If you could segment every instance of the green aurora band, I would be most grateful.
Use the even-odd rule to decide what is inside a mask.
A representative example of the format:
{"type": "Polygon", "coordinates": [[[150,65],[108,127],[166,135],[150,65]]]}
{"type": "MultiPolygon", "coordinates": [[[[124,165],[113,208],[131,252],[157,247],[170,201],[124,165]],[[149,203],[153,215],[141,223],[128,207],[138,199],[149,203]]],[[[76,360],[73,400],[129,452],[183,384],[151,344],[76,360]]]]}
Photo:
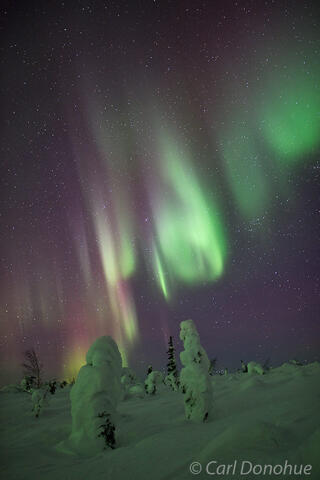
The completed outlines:
{"type": "Polygon", "coordinates": [[[270,195],[270,189],[264,167],[261,163],[255,144],[255,140],[252,135],[249,127],[242,125],[242,127],[239,119],[238,126],[229,132],[225,137],[222,154],[224,167],[227,180],[234,197],[236,205],[247,220],[261,214],[269,201],[270,195]]]}
{"type": "Polygon", "coordinates": [[[163,269],[162,263],[161,263],[157,249],[154,246],[153,253],[154,271],[156,272],[158,284],[166,300],[169,300],[169,292],[168,290],[166,277],[164,272],[163,269]]]}
{"type": "Polygon", "coordinates": [[[161,144],[161,152],[160,177],[164,184],[162,191],[167,193],[154,201],[154,215],[155,231],[158,249],[154,248],[153,261],[156,277],[165,298],[169,300],[169,284],[174,279],[189,284],[196,284],[202,282],[215,280],[222,276],[226,254],[226,241],[216,203],[206,195],[197,178],[185,153],[180,151],[167,136],[161,144]]]}
{"type": "Polygon", "coordinates": [[[268,103],[262,110],[262,128],[265,139],[269,144],[276,154],[280,162],[290,164],[298,160],[303,160],[303,156],[311,152],[319,144],[320,138],[320,89],[317,81],[311,79],[314,77],[319,78],[319,70],[316,75],[304,75],[293,72],[290,77],[290,81],[287,79],[280,81],[276,76],[271,84],[277,86],[272,89],[269,98],[268,103]]]}
{"type": "Polygon", "coordinates": [[[247,221],[266,215],[275,195],[280,196],[288,189],[288,171],[300,162],[306,162],[306,155],[311,154],[320,142],[320,89],[318,84],[319,68],[310,58],[310,66],[298,70],[293,60],[289,60],[287,55],[280,60],[276,70],[265,72],[265,78],[263,83],[251,100],[251,107],[237,108],[226,120],[227,127],[220,134],[221,153],[226,180],[232,193],[235,207],[247,221]],[[267,153],[261,154],[263,143],[268,145],[267,153]],[[248,111],[256,112],[249,116],[248,111]],[[276,177],[278,181],[270,180],[276,177]]]}

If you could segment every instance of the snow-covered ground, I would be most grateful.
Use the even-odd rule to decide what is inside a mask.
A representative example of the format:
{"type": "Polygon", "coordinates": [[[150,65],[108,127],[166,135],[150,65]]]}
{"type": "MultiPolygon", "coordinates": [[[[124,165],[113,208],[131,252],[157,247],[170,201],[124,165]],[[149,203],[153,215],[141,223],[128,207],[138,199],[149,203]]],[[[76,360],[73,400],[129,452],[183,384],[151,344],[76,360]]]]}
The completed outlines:
{"type": "MultiPolygon", "coordinates": [[[[233,464],[236,459],[235,474],[216,475],[212,478],[295,478],[319,480],[320,476],[320,363],[314,363],[302,367],[289,364],[273,369],[265,375],[233,374],[212,377],[214,403],[212,415],[207,423],[193,423],[185,419],[182,393],[172,391],[165,387],[156,395],[138,399],[131,398],[120,403],[117,431],[117,448],[91,457],[82,457],[64,454],[56,449],[56,445],[67,438],[71,431],[70,388],[58,389],[55,395],[50,397],[50,403],[37,419],[31,412],[31,395],[24,393],[1,393],[1,479],[64,480],[126,479],[139,480],[208,478],[212,476],[206,473],[206,464],[214,460],[219,463],[209,465],[209,473],[220,464],[233,464]],[[262,465],[268,464],[284,466],[286,460],[291,465],[312,464],[311,475],[268,475],[240,474],[241,461],[246,461],[262,465]],[[200,462],[203,471],[197,475],[190,473],[189,467],[192,462],[200,462]]],[[[200,467],[196,463],[193,468],[198,471],[200,467]]],[[[250,464],[243,464],[248,469],[250,464]]]]}

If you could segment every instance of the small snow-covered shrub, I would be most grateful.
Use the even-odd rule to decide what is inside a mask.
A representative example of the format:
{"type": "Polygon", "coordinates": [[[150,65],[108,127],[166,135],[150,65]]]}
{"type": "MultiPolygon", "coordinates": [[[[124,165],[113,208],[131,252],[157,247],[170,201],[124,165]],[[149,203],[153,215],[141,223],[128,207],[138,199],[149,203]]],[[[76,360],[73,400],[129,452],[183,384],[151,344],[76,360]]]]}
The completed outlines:
{"type": "Polygon", "coordinates": [[[43,409],[48,403],[48,399],[47,394],[48,396],[48,390],[43,388],[38,388],[40,389],[36,389],[32,390],[32,402],[33,406],[32,410],[34,413],[36,418],[38,418],[43,409]]]}
{"type": "Polygon", "coordinates": [[[143,398],[145,395],[145,390],[142,384],[137,384],[129,387],[128,393],[130,398],[143,398]]]}
{"type": "Polygon", "coordinates": [[[303,366],[303,363],[302,363],[296,359],[293,359],[289,361],[290,364],[298,366],[303,366]]]}
{"type": "Polygon", "coordinates": [[[161,372],[157,371],[151,371],[148,375],[148,376],[145,382],[145,390],[147,394],[155,394],[157,390],[157,389],[163,382],[163,375],[161,372]]]}
{"type": "Polygon", "coordinates": [[[265,373],[262,366],[260,364],[253,361],[252,361],[247,364],[248,369],[248,374],[257,374],[262,375],[265,373]]]}
{"type": "Polygon", "coordinates": [[[48,386],[49,392],[53,395],[54,395],[57,387],[57,381],[55,380],[53,380],[48,382],[48,386]]]}
{"type": "Polygon", "coordinates": [[[214,374],[216,371],[217,357],[214,358],[210,360],[209,373],[210,375],[214,375],[214,374]]]}
{"type": "Polygon", "coordinates": [[[125,367],[123,368],[122,369],[121,382],[123,390],[123,398],[127,398],[125,397],[128,396],[128,392],[131,386],[136,384],[138,383],[138,379],[136,375],[133,370],[132,371],[129,367],[125,367]]]}
{"type": "Polygon", "coordinates": [[[184,394],[185,410],[186,418],[197,421],[205,421],[210,413],[212,400],[212,388],[209,373],[210,362],[206,353],[200,343],[199,335],[195,326],[192,320],[187,320],[180,323],[180,338],[184,344],[184,351],[180,353],[181,364],[185,367],[181,370],[180,379],[181,390],[184,394]]]}
{"type": "Polygon", "coordinates": [[[36,387],[36,377],[29,375],[27,375],[22,379],[20,384],[23,391],[29,392],[34,388],[36,387]]]}
{"type": "Polygon", "coordinates": [[[271,370],[272,368],[271,364],[270,363],[270,358],[267,358],[263,364],[262,367],[265,373],[266,372],[267,372],[271,370]]]}
{"type": "Polygon", "coordinates": [[[248,373],[248,367],[246,363],[241,360],[241,369],[243,373],[248,373]]]}
{"type": "Polygon", "coordinates": [[[137,383],[138,381],[137,375],[135,373],[131,368],[127,367],[123,367],[122,369],[121,378],[121,383],[129,385],[133,385],[137,383]]]}

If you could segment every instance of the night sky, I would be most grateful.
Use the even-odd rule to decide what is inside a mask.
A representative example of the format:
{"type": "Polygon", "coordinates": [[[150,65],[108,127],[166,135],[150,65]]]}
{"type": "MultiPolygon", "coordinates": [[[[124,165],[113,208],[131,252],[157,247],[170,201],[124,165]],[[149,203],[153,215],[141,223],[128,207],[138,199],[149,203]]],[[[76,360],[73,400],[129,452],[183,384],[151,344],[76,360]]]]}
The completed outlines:
{"type": "Polygon", "coordinates": [[[241,359],[263,361],[269,357],[274,365],[294,357],[308,361],[319,359],[320,329],[319,323],[320,229],[319,222],[320,72],[319,16],[314,1],[219,1],[139,0],[135,1],[8,2],[1,10],[2,33],[1,52],[2,129],[1,144],[1,340],[2,384],[18,376],[24,350],[34,346],[44,363],[47,376],[70,377],[76,373],[92,340],[101,335],[113,335],[126,362],[141,374],[151,362],[156,370],[165,367],[168,336],[172,334],[180,352],[179,322],[192,317],[209,357],[218,357],[218,367],[239,368],[241,359]]]}

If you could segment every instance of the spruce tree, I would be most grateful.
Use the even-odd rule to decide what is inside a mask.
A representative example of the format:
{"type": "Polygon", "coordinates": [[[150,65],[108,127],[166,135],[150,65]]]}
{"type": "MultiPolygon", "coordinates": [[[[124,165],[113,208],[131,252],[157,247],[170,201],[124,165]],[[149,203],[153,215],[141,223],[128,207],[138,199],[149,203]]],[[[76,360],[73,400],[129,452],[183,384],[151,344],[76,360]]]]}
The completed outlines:
{"type": "Polygon", "coordinates": [[[167,371],[167,378],[173,390],[176,390],[179,384],[178,377],[175,355],[175,350],[173,344],[173,338],[174,337],[170,336],[168,344],[168,348],[167,352],[168,356],[167,371]]]}
{"type": "Polygon", "coordinates": [[[109,447],[112,449],[116,448],[115,447],[115,426],[112,422],[110,418],[110,414],[108,414],[104,411],[105,412],[98,413],[98,417],[103,419],[106,421],[98,427],[101,430],[99,434],[98,433],[98,437],[103,437],[104,439],[105,445],[104,449],[108,449],[106,448],[109,447]]]}
{"type": "Polygon", "coordinates": [[[244,363],[242,359],[241,361],[241,368],[243,373],[248,373],[248,368],[247,364],[244,363]]]}
{"type": "Polygon", "coordinates": [[[176,368],[175,353],[173,344],[173,340],[172,336],[170,336],[168,344],[168,348],[167,353],[168,355],[167,372],[168,375],[172,374],[176,375],[176,368]]]}
{"type": "Polygon", "coordinates": [[[217,357],[214,358],[210,360],[209,375],[213,375],[215,371],[216,367],[217,359],[217,357]]]}

